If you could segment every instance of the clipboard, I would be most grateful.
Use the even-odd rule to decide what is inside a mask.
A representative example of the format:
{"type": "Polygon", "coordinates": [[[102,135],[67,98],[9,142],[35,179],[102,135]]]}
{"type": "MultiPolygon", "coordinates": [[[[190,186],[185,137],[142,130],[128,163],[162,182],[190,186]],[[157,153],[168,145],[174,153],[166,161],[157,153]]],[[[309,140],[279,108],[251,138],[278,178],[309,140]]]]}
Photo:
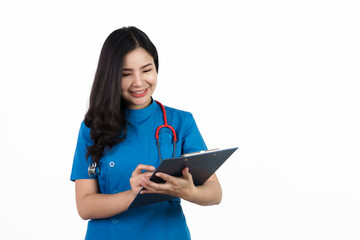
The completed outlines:
{"type": "MultiPolygon", "coordinates": [[[[239,148],[235,148],[226,149],[220,150],[210,150],[193,153],[186,154],[178,158],[165,159],[161,163],[150,178],[151,181],[158,183],[163,183],[166,181],[154,175],[158,172],[166,173],[173,176],[180,177],[182,176],[182,171],[185,167],[189,167],[189,171],[192,175],[194,184],[196,186],[202,185],[211,175],[215,173],[218,168],[239,148]]],[[[153,193],[139,194],[144,188],[140,190],[140,191],[132,202],[127,209],[130,209],[150,204],[171,200],[177,198],[177,197],[169,195],[153,193]]]]}

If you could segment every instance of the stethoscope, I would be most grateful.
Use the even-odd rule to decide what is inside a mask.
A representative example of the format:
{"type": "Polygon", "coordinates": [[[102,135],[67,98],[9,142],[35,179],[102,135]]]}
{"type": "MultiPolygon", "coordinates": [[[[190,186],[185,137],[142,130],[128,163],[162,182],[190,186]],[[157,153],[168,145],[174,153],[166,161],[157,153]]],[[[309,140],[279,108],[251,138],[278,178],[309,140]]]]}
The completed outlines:
{"type": "MultiPolygon", "coordinates": [[[[173,146],[173,156],[171,157],[175,158],[176,144],[177,140],[177,136],[175,131],[173,127],[169,125],[168,126],[167,120],[166,111],[164,106],[159,102],[155,100],[156,103],[161,107],[163,115],[164,120],[164,124],[157,127],[155,134],[155,139],[156,137],[160,163],[162,160],[161,152],[160,150],[159,133],[160,129],[165,128],[167,128],[171,130],[173,134],[173,138],[174,142],[173,146]]],[[[96,162],[91,162],[88,168],[88,173],[90,177],[96,177],[100,172],[100,168],[96,162]]]]}

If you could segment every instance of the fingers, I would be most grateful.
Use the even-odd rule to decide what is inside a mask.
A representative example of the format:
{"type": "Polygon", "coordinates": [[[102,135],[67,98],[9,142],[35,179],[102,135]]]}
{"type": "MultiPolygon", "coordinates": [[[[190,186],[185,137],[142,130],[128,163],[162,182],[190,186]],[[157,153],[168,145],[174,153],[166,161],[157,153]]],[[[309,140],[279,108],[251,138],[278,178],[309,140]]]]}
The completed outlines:
{"type": "Polygon", "coordinates": [[[164,180],[166,183],[159,183],[153,182],[149,179],[154,172],[149,172],[141,173],[142,170],[146,170],[150,171],[154,170],[152,166],[146,165],[140,165],[134,170],[132,179],[133,181],[132,187],[138,190],[139,192],[142,187],[140,194],[153,193],[157,193],[166,194],[179,197],[186,196],[195,188],[192,176],[187,167],[182,170],[182,177],[176,177],[163,173],[156,173],[156,176],[164,180]]]}
{"type": "Polygon", "coordinates": [[[135,185],[139,186],[141,185],[141,181],[147,180],[152,176],[153,172],[147,172],[131,177],[129,181],[135,185]]]}
{"type": "Polygon", "coordinates": [[[138,193],[141,189],[143,187],[142,182],[148,180],[153,174],[154,167],[147,165],[139,164],[136,169],[133,171],[132,176],[129,181],[132,189],[135,193],[138,193]],[[147,171],[142,173],[143,170],[147,170],[147,171]]]}
{"type": "Polygon", "coordinates": [[[150,171],[154,171],[155,169],[154,167],[149,165],[139,164],[134,171],[133,170],[132,176],[135,176],[141,174],[141,173],[143,170],[150,171]]]}
{"type": "Polygon", "coordinates": [[[151,191],[156,191],[163,190],[165,187],[165,183],[160,184],[149,180],[149,178],[142,178],[140,181],[142,186],[148,190],[151,191]]]}
{"type": "Polygon", "coordinates": [[[162,183],[157,183],[152,181],[151,182],[149,178],[142,178],[140,181],[141,185],[146,189],[141,190],[141,194],[148,193],[157,193],[168,194],[172,195],[171,192],[172,192],[171,189],[173,189],[173,184],[167,181],[168,182],[162,183]]]}
{"type": "Polygon", "coordinates": [[[140,176],[144,179],[149,179],[153,174],[153,172],[145,172],[140,176]]]}
{"type": "MultiPolygon", "coordinates": [[[[171,183],[175,183],[179,181],[179,179],[180,178],[176,177],[163,173],[160,172],[156,173],[156,176],[163,179],[165,181],[171,183]]],[[[187,180],[192,182],[193,180],[191,173],[189,172],[189,168],[187,167],[182,170],[183,178],[185,178],[187,180]]]]}
{"type": "Polygon", "coordinates": [[[183,192],[187,192],[194,187],[193,183],[193,179],[191,173],[190,173],[188,168],[184,168],[182,171],[183,177],[176,177],[163,173],[156,173],[156,176],[164,180],[166,182],[164,183],[157,183],[153,182],[148,179],[142,179],[141,184],[145,189],[141,191],[141,194],[148,193],[160,193],[167,194],[175,196],[181,196],[183,192]]]}
{"type": "Polygon", "coordinates": [[[166,182],[174,183],[172,182],[176,181],[176,177],[174,177],[170,175],[163,173],[159,172],[155,174],[157,175],[156,176],[162,179],[166,182]]]}

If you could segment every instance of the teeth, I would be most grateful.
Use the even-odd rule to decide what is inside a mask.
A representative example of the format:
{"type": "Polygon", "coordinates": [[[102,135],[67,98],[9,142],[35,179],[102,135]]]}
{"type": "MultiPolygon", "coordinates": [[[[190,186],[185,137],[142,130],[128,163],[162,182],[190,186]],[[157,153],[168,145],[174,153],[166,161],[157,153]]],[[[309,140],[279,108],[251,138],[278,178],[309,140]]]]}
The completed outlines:
{"type": "Polygon", "coordinates": [[[139,94],[144,93],[146,89],[145,90],[138,92],[134,92],[132,93],[139,94]]]}

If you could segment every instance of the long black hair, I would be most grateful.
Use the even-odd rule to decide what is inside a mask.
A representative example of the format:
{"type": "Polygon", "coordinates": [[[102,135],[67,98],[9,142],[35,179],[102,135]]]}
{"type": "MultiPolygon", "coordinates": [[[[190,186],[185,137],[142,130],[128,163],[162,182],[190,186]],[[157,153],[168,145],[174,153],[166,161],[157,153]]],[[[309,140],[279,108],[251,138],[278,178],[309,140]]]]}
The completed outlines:
{"type": "Polygon", "coordinates": [[[108,150],[125,139],[127,134],[127,119],[125,111],[126,107],[125,102],[121,96],[121,84],[124,56],[131,51],[138,47],[144,48],[153,58],[156,70],[158,72],[158,56],[156,48],[145,33],[136,27],[124,27],[114,31],[108,36],[103,45],[101,52],[90,96],[89,108],[85,116],[84,122],[86,126],[90,128],[90,135],[94,145],[88,146],[86,155],[87,159],[90,155],[93,162],[98,162],[108,150]]]}

